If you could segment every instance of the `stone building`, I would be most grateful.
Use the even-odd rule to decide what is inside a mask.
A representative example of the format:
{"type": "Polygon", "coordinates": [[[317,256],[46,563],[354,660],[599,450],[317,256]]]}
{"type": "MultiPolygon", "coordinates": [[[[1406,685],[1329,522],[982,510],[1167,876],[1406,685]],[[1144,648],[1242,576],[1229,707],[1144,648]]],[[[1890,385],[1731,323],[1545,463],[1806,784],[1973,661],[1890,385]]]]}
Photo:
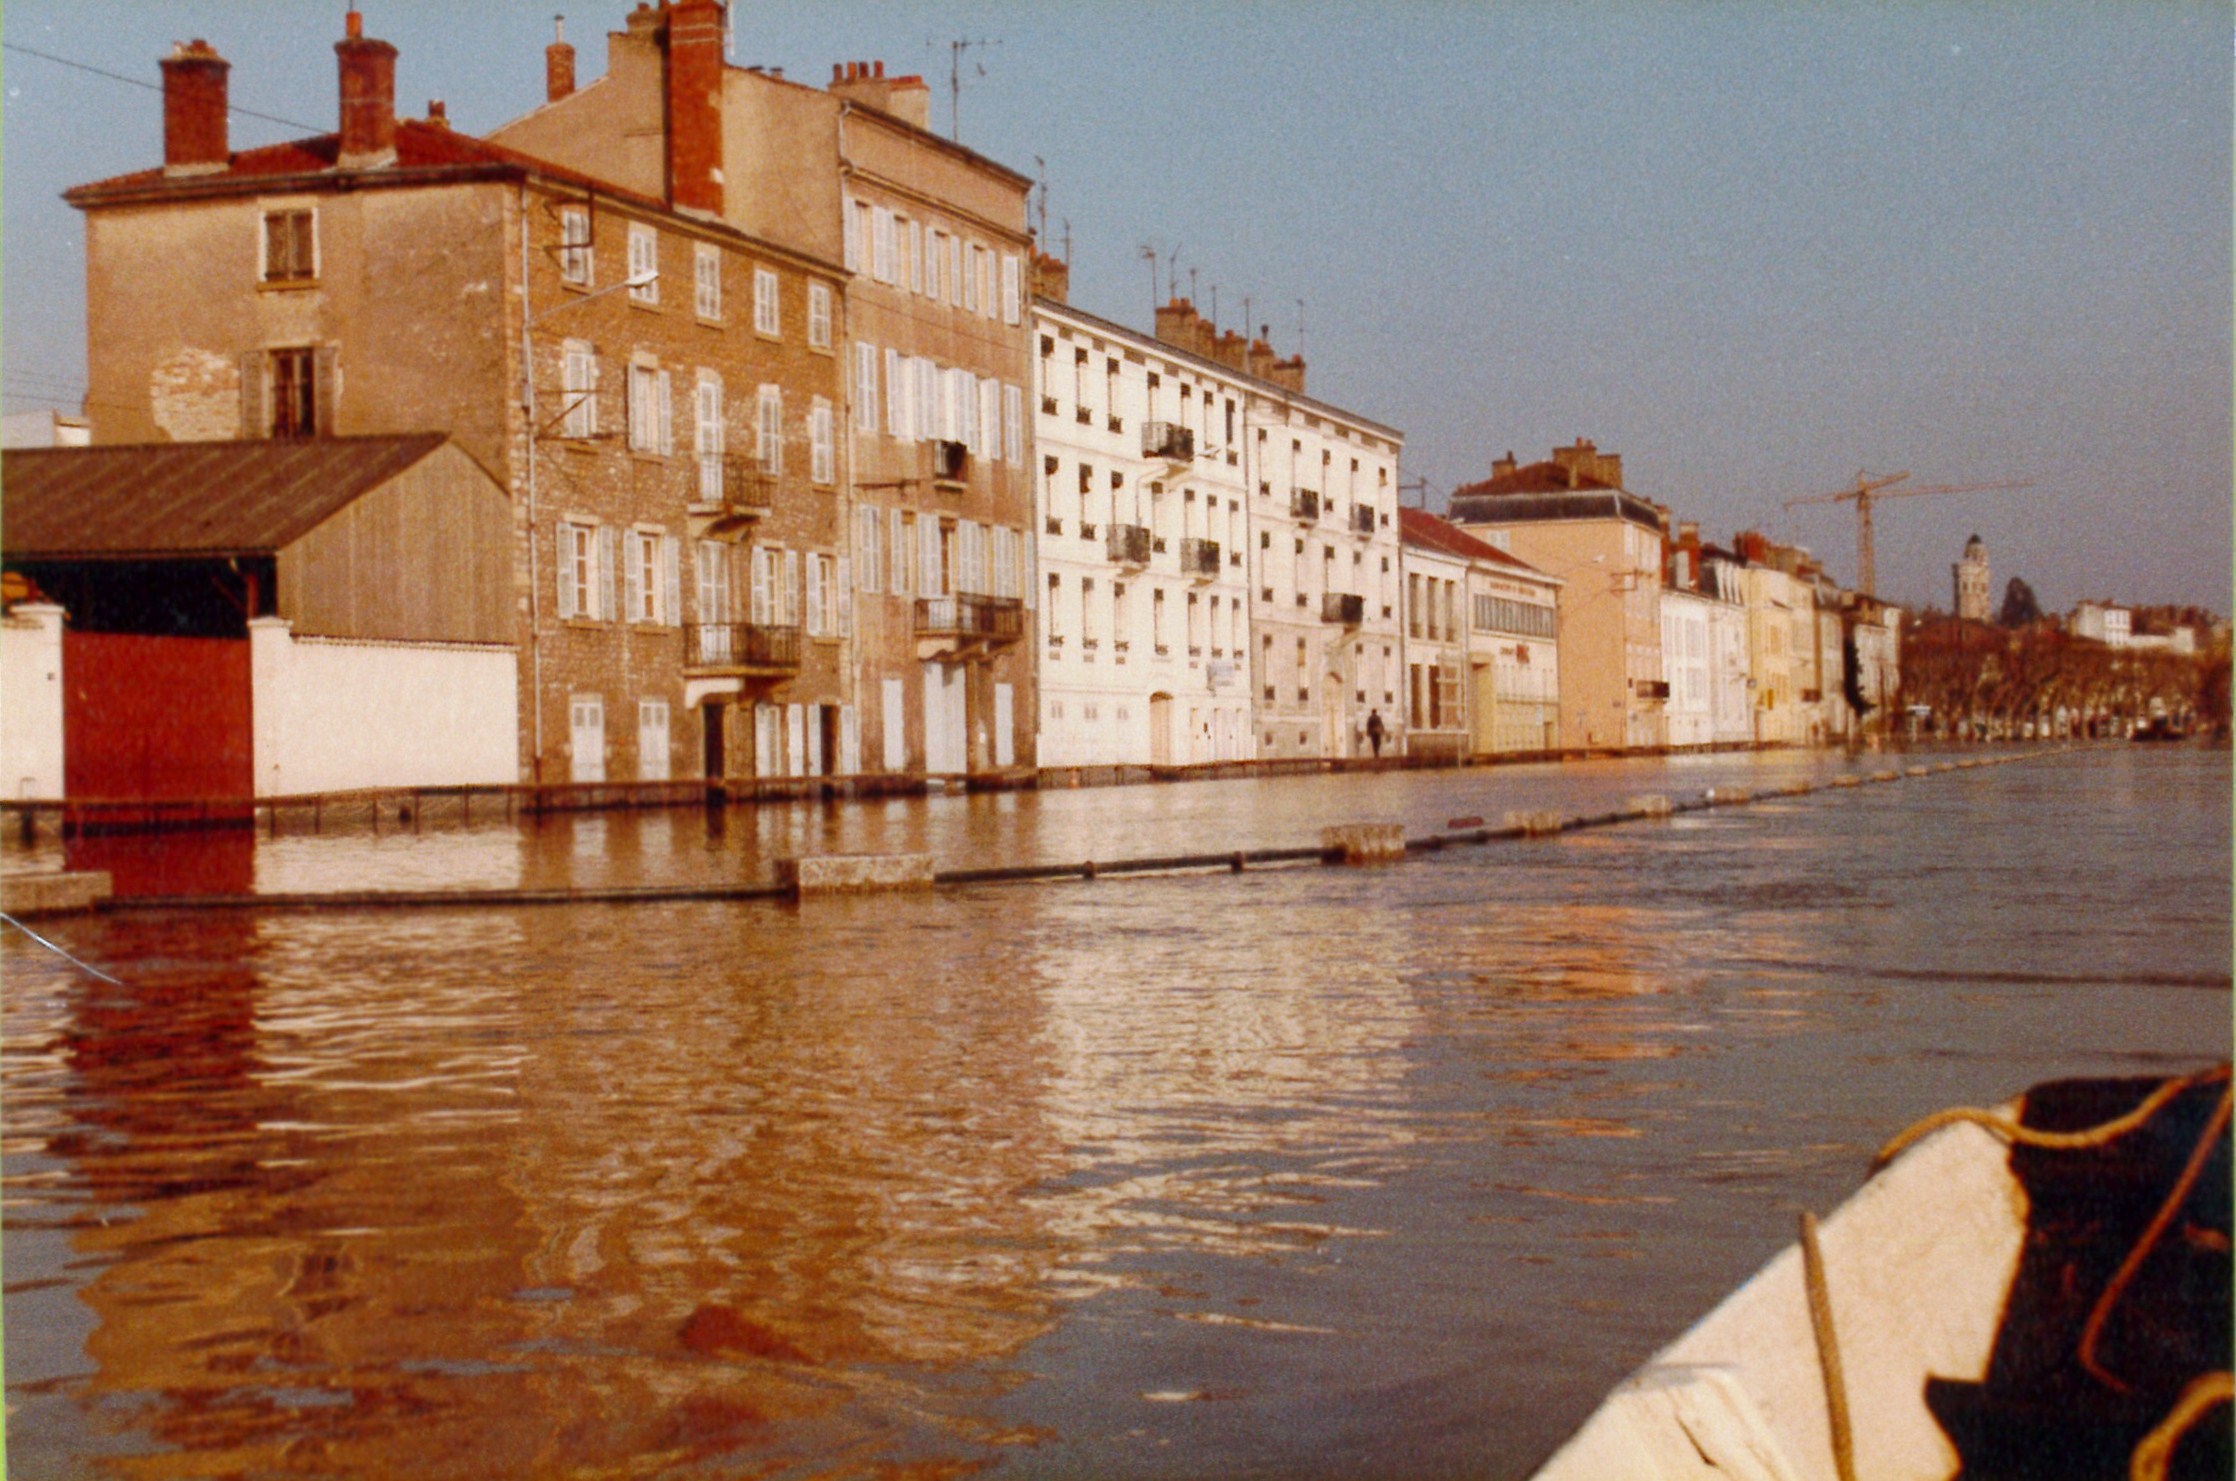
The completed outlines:
{"type": "Polygon", "coordinates": [[[1561,743],[1569,749],[1646,749],[1667,745],[1659,604],[1667,512],[1624,488],[1620,454],[1604,453],[1582,438],[1543,461],[1518,466],[1511,453],[1494,463],[1491,478],[1456,490],[1451,499],[1452,520],[1560,580],[1561,743]]]}
{"type": "MultiPolygon", "coordinates": [[[[353,11],[338,51],[341,125],[337,133],[235,153],[227,144],[228,63],[199,40],[164,59],[165,165],[67,193],[87,219],[89,398],[97,444],[440,431],[492,474],[508,498],[516,548],[503,599],[518,625],[521,779],[546,783],[847,770],[851,688],[843,445],[832,432],[845,392],[840,367],[844,277],[835,249],[778,241],[723,213],[724,184],[681,138],[634,132],[572,165],[452,130],[438,102],[416,121],[395,115],[396,49],[364,35],[353,11]]],[[[571,47],[547,52],[548,114],[575,95],[571,47]]],[[[647,106],[690,108],[688,65],[647,106]]],[[[720,64],[718,27],[689,65],[720,64]]],[[[720,12],[704,3],[674,13],[697,26],[720,12]]]]}
{"type": "Polygon", "coordinates": [[[837,520],[819,593],[841,635],[831,650],[845,693],[859,696],[859,720],[842,712],[822,740],[826,759],[834,740],[848,768],[958,775],[1032,766],[1033,666],[1024,626],[1032,589],[1030,427],[1022,402],[1030,372],[1024,176],[928,130],[928,90],[920,76],[887,76],[882,63],[840,62],[825,89],[723,62],[724,7],[712,0],[637,6],[609,39],[606,74],[578,90],[554,83],[546,105],[492,133],[495,141],[649,194],[670,189],[689,216],[780,245],[807,260],[842,264],[840,302],[821,318],[789,308],[753,327],[788,343],[806,327],[831,371],[830,386],[779,412],[838,430],[835,479],[816,505],[837,520]]]}
{"type": "Polygon", "coordinates": [[[1977,533],[1966,542],[1961,559],[1952,567],[1955,613],[1962,620],[1985,622],[1992,620],[1990,601],[1991,579],[1989,562],[1984,543],[1977,533]]]}
{"type": "Polygon", "coordinates": [[[1421,734],[1430,735],[1429,748],[1452,750],[1442,732],[1461,729],[1466,754],[1475,756],[1558,751],[1561,745],[1558,599],[1561,583],[1496,546],[1424,510],[1401,509],[1406,558],[1408,710],[1427,722],[1412,739],[1418,750],[1421,734]],[[1443,587],[1457,572],[1457,589],[1443,587]]]}

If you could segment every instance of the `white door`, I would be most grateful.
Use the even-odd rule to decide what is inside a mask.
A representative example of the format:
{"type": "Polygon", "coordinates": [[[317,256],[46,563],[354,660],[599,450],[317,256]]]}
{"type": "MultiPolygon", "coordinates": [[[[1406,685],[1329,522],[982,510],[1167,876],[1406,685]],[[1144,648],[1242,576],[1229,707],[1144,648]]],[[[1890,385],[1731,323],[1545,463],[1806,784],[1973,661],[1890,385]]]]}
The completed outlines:
{"type": "Polygon", "coordinates": [[[666,781],[671,775],[669,708],[665,700],[640,700],[639,711],[638,761],[639,780],[666,781]]]}
{"type": "Polygon", "coordinates": [[[572,697],[570,708],[571,755],[570,776],[573,782],[602,782],[605,778],[602,696],[577,695],[572,697]]]}
{"type": "Polygon", "coordinates": [[[905,701],[903,680],[896,678],[885,678],[881,684],[882,696],[883,759],[887,772],[899,772],[906,769],[905,701]]]}
{"type": "Polygon", "coordinates": [[[784,708],[787,743],[787,775],[805,776],[807,763],[805,706],[793,703],[784,708]]]}
{"type": "Polygon", "coordinates": [[[806,716],[807,762],[804,774],[812,776],[825,774],[825,748],[823,743],[827,706],[815,704],[805,706],[806,716]]]}
{"type": "Polygon", "coordinates": [[[936,775],[958,775],[968,771],[968,743],[964,669],[931,662],[923,664],[926,771],[936,775]]]}
{"type": "Polygon", "coordinates": [[[1014,729],[1014,687],[1009,684],[995,684],[994,689],[994,729],[995,761],[997,766],[1006,767],[1013,765],[1015,760],[1014,729]]]}
{"type": "Polygon", "coordinates": [[[1149,705],[1150,745],[1150,765],[1155,766],[1171,765],[1171,736],[1173,705],[1172,695],[1152,694],[1149,705]]]}
{"type": "Polygon", "coordinates": [[[841,752],[839,770],[842,775],[857,775],[860,771],[860,745],[858,712],[852,705],[841,706],[841,752]]]}

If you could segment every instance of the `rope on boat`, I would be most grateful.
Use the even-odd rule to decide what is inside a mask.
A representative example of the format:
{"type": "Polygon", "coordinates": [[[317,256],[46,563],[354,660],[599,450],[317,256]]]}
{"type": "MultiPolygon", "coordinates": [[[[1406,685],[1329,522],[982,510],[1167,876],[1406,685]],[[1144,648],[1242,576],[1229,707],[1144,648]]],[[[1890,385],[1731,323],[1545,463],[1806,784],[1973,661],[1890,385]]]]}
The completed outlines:
{"type": "Polygon", "coordinates": [[[2094,1349],[2114,1307],[2194,1188],[2230,1120],[2236,1086],[2224,1088],[2215,1109],[2181,1173],[2150,1222],[2092,1308],[2077,1350],[2077,1359],[2084,1370],[2117,1393],[2128,1393],[2131,1385],[2097,1363],[2094,1349]]]}
{"type": "Polygon", "coordinates": [[[1805,1209],[1800,1216],[1800,1234],[1809,1312],[1817,1346],[1826,1399],[1832,1448],[1839,1481],[1856,1481],[1852,1431],[1843,1370],[1818,1236],[1818,1223],[1813,1213],[1805,1209]]]}
{"type": "Polygon", "coordinates": [[[2129,1481],[2164,1481],[2175,1449],[2191,1428],[2214,1407],[2236,1399],[2236,1377],[2226,1370],[2197,1375],[2185,1388],[2172,1410],[2139,1442],[2131,1456],[2129,1481]]]}
{"type": "Polygon", "coordinates": [[[2231,1065],[2224,1063],[2164,1083],[2129,1113],[2098,1126],[2071,1132],[2053,1132],[2027,1127],[1995,1111],[1973,1107],[1954,1107],[1932,1114],[1896,1135],[1880,1149],[1871,1162],[1871,1173],[1876,1174],[1911,1145],[1945,1126],[1965,1122],[1977,1124],[2015,1144],[2053,1150],[2075,1150],[2102,1146],[2148,1122],[2163,1106],[2194,1086],[2229,1081],[2231,1065]]]}

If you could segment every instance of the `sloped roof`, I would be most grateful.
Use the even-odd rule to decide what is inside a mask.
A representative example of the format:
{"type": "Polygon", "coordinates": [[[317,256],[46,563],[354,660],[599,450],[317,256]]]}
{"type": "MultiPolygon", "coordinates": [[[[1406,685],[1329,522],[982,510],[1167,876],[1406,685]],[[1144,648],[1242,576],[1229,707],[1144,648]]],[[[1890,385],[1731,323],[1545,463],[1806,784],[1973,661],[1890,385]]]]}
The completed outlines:
{"type": "Polygon", "coordinates": [[[276,178],[331,175],[336,184],[406,183],[434,176],[492,170],[532,173],[655,208],[666,209],[661,201],[446,126],[398,118],[395,133],[396,161],[376,169],[337,171],[339,134],[326,134],[232,153],[224,170],[174,177],[157,167],[82,185],[65,192],[65,199],[76,205],[97,204],[112,196],[132,197],[151,191],[202,192],[229,180],[266,181],[276,178]]]}
{"type": "Polygon", "coordinates": [[[1400,506],[1401,535],[1404,542],[1433,549],[1464,559],[1476,559],[1551,580],[1539,569],[1468,533],[1449,521],[1424,510],[1400,506]]]}
{"type": "Polygon", "coordinates": [[[14,560],[271,554],[293,543],[357,499],[429,456],[449,439],[442,432],[405,435],[149,444],[9,450],[0,455],[0,554],[14,560]]]}
{"type": "Polygon", "coordinates": [[[1455,491],[1453,497],[1492,495],[1615,490],[1619,486],[1606,481],[1581,468],[1577,469],[1572,482],[1571,470],[1547,459],[1526,465],[1482,481],[1464,486],[1455,491]]]}

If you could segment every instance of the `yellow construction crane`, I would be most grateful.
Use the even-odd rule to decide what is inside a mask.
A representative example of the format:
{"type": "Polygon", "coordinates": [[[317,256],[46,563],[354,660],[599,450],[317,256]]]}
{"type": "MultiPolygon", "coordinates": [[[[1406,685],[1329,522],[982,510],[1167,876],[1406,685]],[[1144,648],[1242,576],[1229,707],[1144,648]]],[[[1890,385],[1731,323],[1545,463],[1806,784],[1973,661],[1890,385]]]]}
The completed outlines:
{"type": "Polygon", "coordinates": [[[1784,507],[1790,510],[1806,504],[1854,502],[1858,518],[1858,590],[1865,595],[1876,595],[1874,542],[1872,508],[1875,499],[2023,488],[2032,486],[2030,479],[1950,485],[1934,485],[1886,490],[1911,476],[1907,471],[1875,478],[1860,469],[1853,488],[1787,500],[1784,507]]]}

